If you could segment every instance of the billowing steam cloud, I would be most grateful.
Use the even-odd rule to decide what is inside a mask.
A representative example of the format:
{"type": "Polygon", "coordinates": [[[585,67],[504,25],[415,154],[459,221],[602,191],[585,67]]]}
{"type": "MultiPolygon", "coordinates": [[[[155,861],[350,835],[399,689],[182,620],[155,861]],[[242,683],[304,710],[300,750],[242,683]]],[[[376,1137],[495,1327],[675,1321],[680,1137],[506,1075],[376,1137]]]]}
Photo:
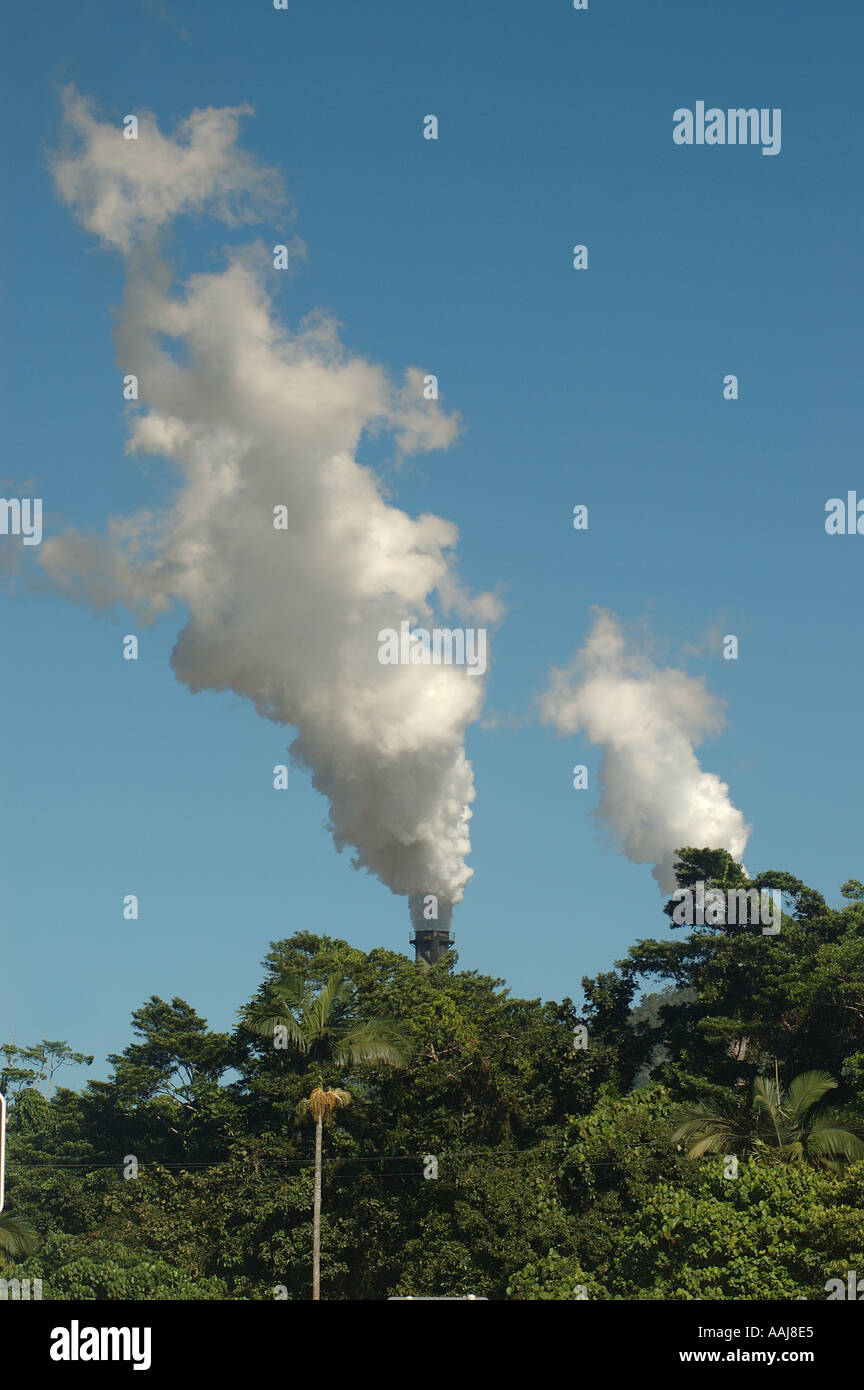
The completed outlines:
{"type": "Polygon", "coordinates": [[[599,774],[602,790],[597,813],[608,822],[617,845],[634,863],[651,863],[662,893],[671,893],[675,889],[674,866],[675,850],[685,845],[726,849],[740,862],[751,829],[729,799],[729,787],[714,774],[702,771],[693,748],[723,727],[722,702],[708,691],[703,678],[694,678],[679,670],[657,668],[646,655],[627,645],[618,620],[612,613],[598,611],[593,629],[568,670],[553,669],[549,689],[541,700],[543,720],[563,733],[581,733],[604,750],[599,774]]]}
{"type": "Polygon", "coordinates": [[[138,377],[140,400],[130,416],[129,453],[158,454],[177,465],[179,487],[163,510],[112,519],[105,537],[70,533],[43,542],[41,562],[68,594],[102,607],[120,601],[146,622],[179,602],[188,606],[188,619],[172,655],[173,671],[192,690],[231,690],[252,700],[261,715],[299,731],[290,751],[329,802],[333,840],[400,895],[436,894],[444,922],[473,872],[466,864],[474,778],[464,750],[465,729],[480,714],[483,682],[457,665],[380,665],[378,633],[406,620],[429,628],[440,611],[490,623],[500,615],[494,597],[472,599],[461,590],[450,553],[458,537],[456,526],[432,514],[415,519],[386,502],[375,474],[355,461],[362,432],[386,427],[401,453],[446,447],[458,433],[458,421],[423,398],[423,373],[412,367],[395,387],[380,368],[342,350],[335,322],[318,313],[290,332],[276,321],[265,282],[275,275],[270,248],[257,244],[227,253],[225,269],[192,276],[178,287],[158,248],[172,217],[208,213],[234,226],[258,218],[273,207],[279,181],[236,147],[238,118],[246,108],[196,111],[168,139],[150,116],[141,116],[137,141],[96,118],[87,102],[70,90],[65,99],[67,145],[53,160],[57,193],[85,227],[124,257],[128,280],[116,328],[117,366],[138,377]]]}

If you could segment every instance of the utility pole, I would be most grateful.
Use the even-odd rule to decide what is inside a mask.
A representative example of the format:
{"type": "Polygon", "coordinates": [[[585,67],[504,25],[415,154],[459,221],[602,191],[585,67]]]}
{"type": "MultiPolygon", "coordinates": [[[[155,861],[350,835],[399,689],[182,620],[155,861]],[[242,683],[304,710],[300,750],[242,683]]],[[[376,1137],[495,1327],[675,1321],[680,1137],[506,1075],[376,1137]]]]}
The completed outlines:
{"type": "Polygon", "coordinates": [[[6,1104],[5,1097],[0,1092],[0,1212],[3,1212],[5,1193],[5,1148],[6,1126],[6,1104]]]}

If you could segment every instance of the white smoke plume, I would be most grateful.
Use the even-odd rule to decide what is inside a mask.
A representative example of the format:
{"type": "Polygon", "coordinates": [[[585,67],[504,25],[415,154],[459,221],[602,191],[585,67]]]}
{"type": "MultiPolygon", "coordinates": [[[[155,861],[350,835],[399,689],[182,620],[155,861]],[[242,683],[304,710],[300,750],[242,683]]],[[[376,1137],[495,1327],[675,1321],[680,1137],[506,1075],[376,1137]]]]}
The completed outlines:
{"type": "Polygon", "coordinates": [[[562,733],[581,733],[603,750],[599,778],[603,790],[596,812],[607,822],[617,845],[633,863],[650,863],[662,894],[675,890],[675,850],[684,846],[724,848],[740,863],[751,830],[730,800],[728,786],[713,773],[703,772],[693,748],[723,727],[723,702],[707,690],[704,678],[691,676],[679,669],[659,669],[648,656],[626,641],[618,618],[605,610],[596,610],[595,622],[585,644],[568,669],[552,669],[548,690],[541,699],[542,719],[562,733]]]}
{"type": "Polygon", "coordinates": [[[330,803],[330,826],[337,848],[354,847],[354,866],[368,869],[399,895],[438,895],[443,922],[474,871],[466,866],[474,785],[464,746],[465,729],[481,713],[483,681],[460,666],[380,665],[378,631],[409,621],[429,628],[442,612],[493,623],[501,614],[491,594],[472,599],[460,588],[451,552],[459,537],[455,525],[432,514],[413,518],[386,501],[377,476],[355,459],[361,434],[385,427],[402,453],[446,447],[458,434],[458,420],[423,398],[423,372],[411,367],[396,387],[381,368],[343,350],[335,321],[316,313],[289,330],[277,320],[266,284],[275,273],[269,248],[260,243],[227,252],[224,269],[192,275],[179,286],[159,250],[171,220],[182,213],[215,216],[233,225],[259,218],[273,207],[279,181],[236,146],[239,108],[193,112],[172,138],[161,135],[153,117],[140,116],[138,140],[124,140],[120,127],[98,120],[88,103],[72,90],[65,93],[66,143],[51,165],[59,195],[82,224],[125,259],[127,282],[115,332],[118,368],[138,377],[140,401],[130,408],[128,453],[158,454],[176,465],[178,487],[162,509],[112,519],[103,537],[70,532],[43,542],[40,561],[69,595],[102,607],[120,601],[146,622],[180,602],[189,612],[171,659],[176,676],[192,690],[233,691],[251,700],[262,716],[298,730],[290,752],[330,803]],[[287,529],[274,529],[274,508],[287,507],[287,529]]]}

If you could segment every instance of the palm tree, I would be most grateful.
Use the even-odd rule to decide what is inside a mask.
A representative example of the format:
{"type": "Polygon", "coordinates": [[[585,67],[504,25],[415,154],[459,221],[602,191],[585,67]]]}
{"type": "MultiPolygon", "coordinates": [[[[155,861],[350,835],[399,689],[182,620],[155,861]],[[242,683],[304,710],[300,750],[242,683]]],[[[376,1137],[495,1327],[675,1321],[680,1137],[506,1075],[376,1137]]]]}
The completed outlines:
{"type": "MultiPolygon", "coordinates": [[[[360,1020],[353,1005],[353,985],[341,975],[332,974],[317,993],[298,976],[285,973],[271,989],[271,1002],[251,1007],[244,1015],[245,1024],[260,1035],[278,1040],[277,1045],[292,1047],[295,1052],[320,1066],[330,1063],[341,1072],[358,1065],[381,1064],[404,1067],[410,1055],[410,1043],[393,1020],[381,1016],[360,1020]]],[[[313,1212],[313,1300],[320,1300],[320,1251],[323,1121],[351,1103],[350,1091],[326,1087],[320,1069],[317,1086],[296,1106],[298,1120],[310,1115],[316,1125],[313,1212]]]]}
{"type": "Polygon", "coordinates": [[[834,1111],[812,1113],[828,1092],[838,1086],[837,1081],[824,1071],[812,1071],[798,1075],[782,1093],[778,1081],[762,1076],[754,1079],[752,1104],[749,1110],[733,1106],[722,1108],[708,1103],[687,1108],[684,1119],[672,1137],[673,1142],[687,1144],[686,1158],[693,1159],[708,1154],[747,1153],[760,1154],[784,1163],[820,1165],[838,1172],[845,1164],[864,1158],[864,1143],[858,1126],[845,1124],[834,1111]]]}
{"type": "Polygon", "coordinates": [[[16,1263],[21,1258],[31,1254],[37,1249],[38,1239],[36,1232],[27,1221],[4,1212],[0,1216],[0,1269],[16,1263]]]}

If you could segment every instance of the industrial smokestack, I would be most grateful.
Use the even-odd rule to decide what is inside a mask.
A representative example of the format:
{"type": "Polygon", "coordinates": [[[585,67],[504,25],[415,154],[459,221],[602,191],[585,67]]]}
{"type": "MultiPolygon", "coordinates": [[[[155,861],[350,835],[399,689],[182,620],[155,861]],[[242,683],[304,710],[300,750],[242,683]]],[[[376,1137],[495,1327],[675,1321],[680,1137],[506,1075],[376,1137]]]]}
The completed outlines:
{"type": "Polygon", "coordinates": [[[413,894],[409,899],[413,930],[409,940],[415,951],[415,962],[430,965],[437,963],[454,945],[454,938],[451,931],[452,915],[452,905],[439,899],[435,894],[413,894]]]}
{"type": "Polygon", "coordinates": [[[454,947],[454,939],[449,930],[432,929],[416,930],[409,940],[415,950],[415,960],[418,964],[422,962],[428,965],[436,964],[445,953],[454,947]]]}

